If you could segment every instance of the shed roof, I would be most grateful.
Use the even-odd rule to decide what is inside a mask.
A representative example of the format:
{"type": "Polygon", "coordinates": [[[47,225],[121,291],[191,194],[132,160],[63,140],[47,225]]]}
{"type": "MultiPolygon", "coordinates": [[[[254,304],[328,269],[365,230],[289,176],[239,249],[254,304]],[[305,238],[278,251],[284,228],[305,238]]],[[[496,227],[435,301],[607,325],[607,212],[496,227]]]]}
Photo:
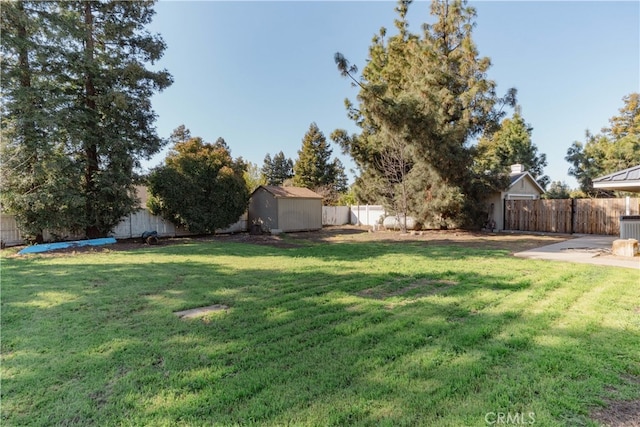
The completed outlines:
{"type": "Polygon", "coordinates": [[[533,177],[530,173],[525,171],[526,172],[514,173],[510,174],[510,180],[509,189],[510,189],[518,182],[528,176],[529,179],[532,183],[538,190],[541,194],[545,192],[544,187],[543,189],[540,185],[533,177]]]}
{"type": "Polygon", "coordinates": [[[603,189],[621,191],[640,192],[640,165],[638,165],[597,178],[593,180],[593,187],[599,189],[603,189]]]}
{"type": "Polygon", "coordinates": [[[257,188],[262,188],[270,193],[277,198],[294,198],[317,199],[322,199],[323,197],[309,189],[300,187],[292,187],[270,186],[261,186],[257,188]]]}

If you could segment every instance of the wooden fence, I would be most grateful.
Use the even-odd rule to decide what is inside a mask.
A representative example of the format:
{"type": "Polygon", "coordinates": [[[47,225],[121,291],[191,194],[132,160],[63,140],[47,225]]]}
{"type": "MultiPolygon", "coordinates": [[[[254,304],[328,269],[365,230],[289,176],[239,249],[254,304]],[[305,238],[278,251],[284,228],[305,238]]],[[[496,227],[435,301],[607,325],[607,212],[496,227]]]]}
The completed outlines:
{"type": "Polygon", "coordinates": [[[530,231],[543,232],[591,234],[604,235],[618,235],[620,231],[620,216],[625,214],[636,215],[640,214],[640,198],[618,198],[616,199],[561,199],[539,200],[505,200],[504,212],[505,230],[530,231]]]}

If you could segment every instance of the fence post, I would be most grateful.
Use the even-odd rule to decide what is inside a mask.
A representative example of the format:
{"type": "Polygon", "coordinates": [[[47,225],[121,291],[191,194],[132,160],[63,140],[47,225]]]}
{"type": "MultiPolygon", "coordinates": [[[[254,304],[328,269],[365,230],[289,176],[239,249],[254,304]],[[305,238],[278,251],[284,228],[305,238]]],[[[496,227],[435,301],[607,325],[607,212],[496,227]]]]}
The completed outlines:
{"type": "Polygon", "coordinates": [[[571,217],[570,234],[574,234],[575,226],[576,215],[575,208],[575,198],[571,198],[571,217]]]}
{"type": "Polygon", "coordinates": [[[503,228],[502,226],[503,231],[506,230],[506,218],[507,214],[506,205],[506,197],[502,199],[503,203],[503,224],[503,228]]]}

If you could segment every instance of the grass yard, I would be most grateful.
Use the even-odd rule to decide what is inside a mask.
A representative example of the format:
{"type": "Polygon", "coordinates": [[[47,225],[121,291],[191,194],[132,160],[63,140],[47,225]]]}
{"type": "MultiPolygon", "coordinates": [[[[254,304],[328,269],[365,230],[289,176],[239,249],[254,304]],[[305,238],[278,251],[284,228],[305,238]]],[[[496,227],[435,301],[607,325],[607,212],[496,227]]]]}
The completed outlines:
{"type": "Polygon", "coordinates": [[[479,426],[509,424],[549,426],[597,426],[596,414],[618,409],[630,420],[640,401],[640,291],[638,270],[517,259],[504,250],[409,242],[321,242],[296,240],[289,248],[212,240],[123,251],[20,257],[3,252],[1,301],[2,343],[1,425],[57,426],[298,425],[479,426]],[[195,319],[179,319],[173,312],[216,304],[229,307],[195,319]]]}

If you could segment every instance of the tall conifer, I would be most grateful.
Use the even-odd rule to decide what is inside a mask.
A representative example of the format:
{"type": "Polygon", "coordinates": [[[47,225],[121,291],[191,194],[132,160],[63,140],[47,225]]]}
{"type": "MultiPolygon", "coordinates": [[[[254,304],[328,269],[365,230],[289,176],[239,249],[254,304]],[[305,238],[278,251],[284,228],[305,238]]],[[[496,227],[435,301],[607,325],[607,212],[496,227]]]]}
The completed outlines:
{"type": "Polygon", "coordinates": [[[371,193],[370,185],[376,186],[375,193],[397,205],[405,189],[409,199],[406,204],[409,212],[425,224],[444,226],[472,225],[482,219],[480,199],[489,191],[488,182],[478,178],[472,170],[473,158],[472,140],[480,134],[494,132],[503,113],[500,104],[514,104],[515,90],[503,98],[496,97],[495,83],[487,78],[490,60],[479,56],[472,38],[475,10],[461,1],[436,1],[431,3],[431,13],[436,19],[433,24],[424,24],[422,34],[410,33],[407,18],[410,1],[400,1],[397,7],[396,34],[388,36],[385,27],[373,39],[367,63],[360,78],[355,77],[357,70],[340,54],[336,54],[335,60],[342,74],[349,77],[360,86],[357,108],[347,99],[348,114],[361,129],[359,134],[349,135],[343,130],[335,131],[332,136],[353,158],[368,179],[356,180],[361,193],[371,193]],[[389,148],[399,144],[404,150],[394,150],[397,154],[410,159],[403,177],[404,186],[397,186],[386,198],[384,191],[389,188],[389,175],[380,159],[389,153],[389,148]]]}
{"type": "MultiPolygon", "coordinates": [[[[135,209],[136,201],[132,189],[135,167],[140,165],[140,160],[149,157],[159,151],[164,142],[156,135],[154,125],[155,117],[150,100],[154,93],[169,86],[173,80],[166,70],[151,71],[145,67],[161,58],[166,46],[160,37],[149,33],[145,28],[153,16],[153,1],[59,1],[55,2],[18,2],[2,6],[2,55],[10,59],[3,63],[3,105],[6,115],[3,125],[3,157],[16,166],[7,170],[7,181],[3,180],[3,191],[16,197],[7,197],[7,208],[18,216],[22,227],[26,218],[37,218],[34,230],[53,227],[83,228],[88,237],[104,236],[126,215],[135,209]],[[38,213],[47,210],[44,204],[32,203],[15,195],[23,193],[19,176],[29,164],[13,160],[23,154],[32,161],[35,157],[27,152],[38,145],[37,164],[48,165],[47,179],[61,182],[66,185],[56,185],[61,209],[53,210],[48,220],[38,213]],[[40,99],[26,98],[24,70],[31,70],[31,87],[37,88],[40,99]],[[22,123],[36,123],[25,127],[22,123]]],[[[31,193],[35,199],[43,199],[52,190],[46,185],[35,185],[31,193]]]]}

